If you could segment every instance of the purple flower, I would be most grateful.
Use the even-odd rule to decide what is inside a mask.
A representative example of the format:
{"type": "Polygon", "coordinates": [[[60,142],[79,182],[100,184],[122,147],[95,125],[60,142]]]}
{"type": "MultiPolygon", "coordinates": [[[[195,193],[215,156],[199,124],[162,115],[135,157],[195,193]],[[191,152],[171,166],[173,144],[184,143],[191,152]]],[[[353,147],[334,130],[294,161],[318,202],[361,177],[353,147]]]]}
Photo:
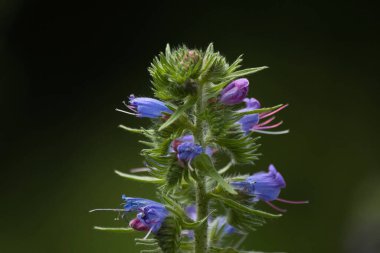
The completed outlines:
{"type": "MultiPolygon", "coordinates": [[[[243,131],[247,134],[251,131],[262,133],[267,133],[278,134],[287,133],[287,131],[273,132],[269,132],[265,130],[274,128],[280,126],[283,122],[281,121],[277,123],[272,125],[267,125],[272,122],[275,118],[274,116],[263,122],[259,122],[262,120],[275,114],[283,109],[289,105],[286,104],[275,110],[271,112],[245,115],[237,122],[240,124],[243,131]]],[[[245,108],[238,111],[239,112],[243,112],[252,111],[260,108],[260,102],[254,98],[247,98],[243,100],[246,104],[245,108]]]]}
{"type": "Polygon", "coordinates": [[[130,221],[129,225],[134,229],[140,231],[151,231],[155,233],[159,230],[163,222],[169,213],[163,205],[157,202],[151,200],[140,198],[135,198],[127,197],[123,194],[122,199],[125,200],[124,209],[127,212],[138,212],[136,218],[130,221]]]}
{"type": "MultiPolygon", "coordinates": [[[[178,146],[182,144],[187,142],[192,143],[194,143],[194,136],[190,134],[187,134],[183,136],[174,140],[171,144],[169,152],[178,152],[178,146]]],[[[207,146],[205,150],[205,153],[209,156],[211,157],[215,151],[212,147],[207,146]]]]}
{"type": "Polygon", "coordinates": [[[236,190],[241,192],[247,195],[255,197],[252,200],[255,202],[261,200],[265,202],[273,208],[277,210],[282,212],[287,211],[277,207],[270,202],[275,200],[286,203],[295,204],[300,204],[309,203],[306,201],[290,201],[278,198],[279,195],[282,189],[286,187],[285,181],[281,174],[277,171],[274,165],[270,165],[268,172],[260,172],[256,173],[251,176],[247,177],[245,181],[233,182],[231,184],[236,190]]]}
{"type": "Polygon", "coordinates": [[[216,218],[217,222],[217,228],[218,230],[222,230],[223,236],[225,235],[229,235],[237,233],[241,233],[241,231],[240,231],[228,223],[227,222],[227,217],[225,216],[220,216],[216,218]]]}
{"type": "Polygon", "coordinates": [[[170,152],[178,152],[178,146],[185,142],[195,143],[194,142],[194,136],[190,134],[188,134],[174,140],[173,141],[171,144],[171,147],[170,152]]]}
{"type": "Polygon", "coordinates": [[[233,81],[224,88],[221,92],[220,102],[227,105],[232,105],[237,104],[242,102],[247,95],[248,91],[249,82],[246,78],[242,78],[233,81]]]}
{"type": "Polygon", "coordinates": [[[145,117],[154,119],[163,116],[163,112],[164,113],[172,114],[173,112],[161,101],[152,98],[142,97],[136,97],[132,94],[129,98],[129,105],[125,104],[127,108],[134,112],[132,113],[118,109],[116,110],[125,113],[134,115],[138,117],[145,117]]]}
{"type": "Polygon", "coordinates": [[[123,194],[122,197],[122,198],[125,202],[124,206],[124,210],[128,212],[133,212],[139,210],[139,208],[143,207],[147,205],[156,204],[160,204],[154,201],[142,198],[138,198],[128,197],[127,196],[123,194]]]}
{"type": "Polygon", "coordinates": [[[199,145],[191,142],[185,142],[179,145],[178,144],[177,151],[178,151],[177,156],[179,160],[184,162],[188,162],[190,161],[203,152],[203,148],[199,145]]]}
{"type": "Polygon", "coordinates": [[[157,233],[166,217],[168,216],[168,212],[165,207],[161,204],[154,204],[152,205],[148,205],[143,207],[138,210],[140,211],[137,215],[137,219],[143,224],[150,229],[153,233],[157,233]]]}
{"type": "Polygon", "coordinates": [[[277,199],[280,193],[281,189],[286,187],[285,181],[281,174],[279,173],[273,165],[269,165],[269,172],[260,172],[256,173],[249,177],[245,180],[252,185],[251,190],[251,194],[255,196],[257,199],[265,201],[271,201],[277,199]]]}

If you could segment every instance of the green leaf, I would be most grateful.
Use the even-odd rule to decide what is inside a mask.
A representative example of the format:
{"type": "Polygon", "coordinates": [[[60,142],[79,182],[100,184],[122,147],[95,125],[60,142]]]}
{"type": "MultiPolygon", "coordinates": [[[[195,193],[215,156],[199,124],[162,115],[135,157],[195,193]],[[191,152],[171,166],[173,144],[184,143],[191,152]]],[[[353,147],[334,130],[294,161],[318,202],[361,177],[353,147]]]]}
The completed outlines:
{"type": "Polygon", "coordinates": [[[232,167],[233,163],[231,162],[229,162],[226,166],[219,170],[218,171],[219,174],[224,174],[225,173],[232,167]]]}
{"type": "Polygon", "coordinates": [[[137,231],[132,228],[128,227],[106,227],[94,226],[94,229],[97,230],[111,232],[119,232],[126,233],[135,232],[137,231]]]}
{"type": "Polygon", "coordinates": [[[218,172],[215,168],[209,156],[205,154],[199,154],[193,161],[195,168],[201,171],[218,182],[221,187],[231,194],[232,194],[236,195],[237,193],[230,184],[228,184],[218,172]]]}
{"type": "Polygon", "coordinates": [[[277,109],[282,106],[284,105],[281,104],[279,105],[278,105],[271,107],[257,109],[249,111],[242,112],[236,113],[240,116],[248,115],[253,114],[261,113],[265,112],[269,112],[277,109]]]}
{"type": "Polygon", "coordinates": [[[181,167],[175,164],[173,164],[168,170],[167,174],[166,175],[166,183],[169,188],[172,188],[179,184],[181,184],[183,178],[184,172],[184,168],[181,167]]]}
{"type": "Polygon", "coordinates": [[[249,68],[237,71],[234,72],[228,75],[228,78],[232,78],[233,79],[255,73],[268,68],[267,66],[261,66],[263,67],[249,68]]]}
{"type": "Polygon", "coordinates": [[[207,216],[202,219],[198,221],[194,221],[189,218],[185,212],[182,206],[167,196],[163,195],[165,196],[162,196],[163,199],[167,204],[164,206],[179,218],[179,221],[184,228],[189,229],[194,229],[198,227],[207,221],[208,217],[216,210],[211,211],[207,216]]]}
{"type": "Polygon", "coordinates": [[[115,173],[120,176],[124,178],[130,179],[135,181],[142,182],[157,184],[160,184],[165,182],[163,181],[165,180],[154,177],[148,176],[141,176],[130,174],[125,173],[115,170],[115,173]]]}
{"type": "Polygon", "coordinates": [[[250,208],[237,202],[233,200],[214,193],[210,193],[210,195],[216,199],[220,200],[222,202],[226,205],[239,211],[248,213],[250,214],[259,216],[267,218],[278,218],[282,216],[281,214],[273,214],[258,210],[250,208]]]}
{"type": "Polygon", "coordinates": [[[144,133],[144,130],[140,129],[131,128],[123,125],[119,125],[118,127],[129,132],[136,133],[144,134],[142,133],[144,133]]]}
{"type": "Polygon", "coordinates": [[[206,222],[211,214],[215,212],[215,210],[212,210],[209,214],[202,219],[194,222],[189,222],[183,221],[182,224],[184,228],[189,229],[195,229],[197,228],[206,222]]]}
{"type": "Polygon", "coordinates": [[[161,131],[169,126],[176,121],[179,117],[183,115],[186,110],[190,108],[195,104],[197,98],[193,97],[189,99],[181,106],[179,107],[178,108],[170,117],[159,129],[159,131],[161,131]]]}

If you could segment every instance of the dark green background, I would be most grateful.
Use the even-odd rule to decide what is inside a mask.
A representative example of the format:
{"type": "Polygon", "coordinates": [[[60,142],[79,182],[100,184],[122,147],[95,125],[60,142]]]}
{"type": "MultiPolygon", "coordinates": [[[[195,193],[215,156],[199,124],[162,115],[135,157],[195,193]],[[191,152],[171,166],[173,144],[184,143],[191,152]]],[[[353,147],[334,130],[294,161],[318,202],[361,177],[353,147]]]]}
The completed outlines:
{"type": "MultiPolygon", "coordinates": [[[[237,1],[171,2],[163,1],[131,3],[120,1],[1,1],[1,34],[0,43],[1,85],[0,95],[1,129],[0,133],[1,167],[0,252],[139,252],[133,244],[133,236],[92,231],[92,225],[114,226],[122,224],[113,213],[88,214],[89,209],[101,207],[119,207],[121,194],[153,198],[155,192],[153,186],[133,183],[116,176],[113,171],[142,166],[136,136],[117,129],[119,122],[131,126],[147,125],[148,121],[127,116],[113,111],[130,94],[151,96],[147,67],[154,56],[164,49],[166,42],[204,48],[211,42],[232,62],[242,52],[245,56],[244,67],[268,65],[270,69],[251,77],[250,95],[260,99],[265,106],[288,102],[291,106],[280,115],[291,132],[285,136],[264,136],[262,151],[264,155],[252,171],[265,170],[273,162],[286,178],[287,187],[280,196],[290,199],[309,199],[311,203],[305,206],[287,206],[288,212],[281,220],[272,221],[250,236],[245,248],[269,252],[282,251],[298,253],[319,252],[380,252],[380,216],[379,127],[379,22],[377,6],[365,6],[359,1],[307,3],[303,1],[237,1]]],[[[263,209],[270,211],[264,204],[263,209]]]]}

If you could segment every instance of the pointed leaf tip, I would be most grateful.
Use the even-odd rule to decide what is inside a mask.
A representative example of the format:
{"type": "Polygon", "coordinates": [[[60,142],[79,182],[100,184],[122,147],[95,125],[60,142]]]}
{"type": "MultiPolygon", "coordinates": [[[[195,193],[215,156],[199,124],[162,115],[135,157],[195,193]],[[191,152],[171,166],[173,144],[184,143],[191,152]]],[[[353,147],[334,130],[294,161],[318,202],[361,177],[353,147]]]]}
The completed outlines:
{"type": "Polygon", "coordinates": [[[201,171],[208,176],[217,181],[222,188],[231,194],[236,195],[237,193],[230,184],[225,181],[224,179],[218,172],[214,166],[209,156],[205,154],[200,154],[195,158],[193,162],[194,162],[195,168],[201,171]]]}

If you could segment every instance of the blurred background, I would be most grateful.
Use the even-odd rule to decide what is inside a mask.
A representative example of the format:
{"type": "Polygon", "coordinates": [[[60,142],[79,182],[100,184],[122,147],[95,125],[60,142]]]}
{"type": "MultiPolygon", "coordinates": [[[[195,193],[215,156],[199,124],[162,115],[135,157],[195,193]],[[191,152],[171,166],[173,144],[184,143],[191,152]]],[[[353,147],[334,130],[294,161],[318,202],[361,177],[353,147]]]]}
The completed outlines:
{"type": "MultiPolygon", "coordinates": [[[[281,197],[297,200],[309,199],[311,204],[302,206],[286,206],[288,212],[281,220],[272,221],[251,235],[244,248],[268,252],[310,253],[315,252],[380,252],[380,231],[379,110],[379,22],[377,6],[365,6],[358,1],[307,3],[303,1],[207,1],[202,2],[184,1],[127,2],[123,1],[34,1],[10,0],[0,2],[0,59],[1,165],[0,252],[139,252],[131,235],[106,233],[92,230],[93,225],[110,226],[126,225],[112,213],[88,213],[89,209],[120,206],[122,193],[154,199],[154,186],[128,182],[114,174],[115,169],[123,171],[142,165],[137,137],[116,128],[119,123],[134,127],[148,124],[149,120],[136,118],[113,111],[132,93],[141,96],[152,96],[147,68],[151,60],[169,43],[174,46],[184,43],[190,47],[205,48],[210,42],[231,61],[244,52],[244,67],[268,65],[270,69],[249,77],[251,84],[250,94],[267,106],[288,102],[291,106],[280,115],[291,132],[285,136],[263,136],[261,153],[265,154],[252,171],[264,170],[273,162],[286,178],[287,186],[281,197]]],[[[263,204],[262,209],[273,211],[263,204]]]]}

